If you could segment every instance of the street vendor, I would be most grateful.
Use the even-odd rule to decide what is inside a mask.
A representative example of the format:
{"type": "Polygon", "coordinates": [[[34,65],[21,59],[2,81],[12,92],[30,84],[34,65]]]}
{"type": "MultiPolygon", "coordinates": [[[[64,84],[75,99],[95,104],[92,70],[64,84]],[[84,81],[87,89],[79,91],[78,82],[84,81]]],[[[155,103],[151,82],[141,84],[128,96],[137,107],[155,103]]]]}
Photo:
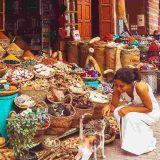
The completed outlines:
{"type": "Polygon", "coordinates": [[[114,111],[114,115],[120,128],[121,140],[121,148],[124,150],[136,155],[140,155],[154,150],[156,147],[156,140],[153,135],[153,132],[151,128],[151,125],[156,122],[160,119],[160,109],[157,101],[153,93],[151,88],[148,84],[141,80],[141,78],[137,68],[120,68],[116,73],[114,77],[114,84],[113,95],[112,99],[111,104],[103,108],[103,115],[107,114],[108,112],[108,115],[110,111],[114,111]],[[130,100],[130,103],[124,106],[118,106],[120,99],[121,96],[125,97],[126,99],[130,100]]]}

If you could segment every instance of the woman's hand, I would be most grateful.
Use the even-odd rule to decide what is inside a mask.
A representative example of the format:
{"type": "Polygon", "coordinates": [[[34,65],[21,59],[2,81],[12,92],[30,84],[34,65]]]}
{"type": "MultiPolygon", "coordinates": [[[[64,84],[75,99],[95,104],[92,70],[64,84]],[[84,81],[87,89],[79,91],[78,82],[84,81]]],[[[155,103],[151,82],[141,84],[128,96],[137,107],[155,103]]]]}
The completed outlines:
{"type": "Polygon", "coordinates": [[[121,108],[118,113],[120,117],[124,117],[128,112],[129,114],[129,109],[126,107],[122,108],[121,108]]]}
{"type": "Polygon", "coordinates": [[[110,105],[105,105],[103,109],[102,108],[102,112],[103,116],[107,115],[108,117],[110,114],[110,108],[111,110],[110,105]]]}

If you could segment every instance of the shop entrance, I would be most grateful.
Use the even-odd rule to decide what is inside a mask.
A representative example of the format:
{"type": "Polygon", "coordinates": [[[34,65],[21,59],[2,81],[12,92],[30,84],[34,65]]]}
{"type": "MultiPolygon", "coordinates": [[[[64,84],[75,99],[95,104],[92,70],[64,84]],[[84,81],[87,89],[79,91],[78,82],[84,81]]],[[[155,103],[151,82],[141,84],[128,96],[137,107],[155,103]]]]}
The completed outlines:
{"type": "Polygon", "coordinates": [[[91,3],[91,13],[92,17],[91,15],[92,19],[92,26],[91,24],[92,28],[92,37],[94,37],[99,36],[100,32],[99,34],[99,1],[97,0],[92,0],[91,3]]]}

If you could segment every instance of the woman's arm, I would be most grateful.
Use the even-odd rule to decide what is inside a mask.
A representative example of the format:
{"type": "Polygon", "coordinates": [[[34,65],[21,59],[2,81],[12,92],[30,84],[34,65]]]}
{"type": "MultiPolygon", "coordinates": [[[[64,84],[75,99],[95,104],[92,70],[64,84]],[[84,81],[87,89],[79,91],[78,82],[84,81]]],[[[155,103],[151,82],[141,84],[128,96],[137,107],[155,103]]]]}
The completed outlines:
{"type": "Polygon", "coordinates": [[[119,104],[120,100],[120,96],[121,94],[117,91],[115,85],[113,89],[113,94],[111,104],[111,111],[113,111],[119,104]],[[113,109],[112,110],[112,108],[113,108],[113,109]]]}
{"type": "Polygon", "coordinates": [[[153,108],[152,105],[151,99],[148,93],[148,87],[146,83],[142,82],[138,83],[137,82],[136,89],[137,93],[139,96],[143,104],[141,105],[143,106],[130,106],[123,108],[119,111],[119,113],[121,116],[125,116],[127,113],[132,112],[136,112],[147,113],[151,112],[153,108]]]}

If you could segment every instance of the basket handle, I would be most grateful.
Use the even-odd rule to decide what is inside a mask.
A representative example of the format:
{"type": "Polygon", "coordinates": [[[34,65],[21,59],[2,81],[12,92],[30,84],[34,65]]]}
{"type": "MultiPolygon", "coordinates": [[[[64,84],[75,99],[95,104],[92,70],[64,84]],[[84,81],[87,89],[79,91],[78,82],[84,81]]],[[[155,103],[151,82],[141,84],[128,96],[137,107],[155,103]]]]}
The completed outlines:
{"type": "Polygon", "coordinates": [[[40,106],[40,107],[45,109],[47,113],[48,111],[48,104],[47,106],[46,102],[42,101],[39,101],[36,105],[36,106],[40,106]]]}
{"type": "Polygon", "coordinates": [[[67,94],[64,99],[64,104],[67,105],[71,105],[71,107],[73,102],[73,98],[72,94],[67,94]],[[70,102],[69,103],[65,103],[66,98],[67,99],[70,98],[70,102]]]}

